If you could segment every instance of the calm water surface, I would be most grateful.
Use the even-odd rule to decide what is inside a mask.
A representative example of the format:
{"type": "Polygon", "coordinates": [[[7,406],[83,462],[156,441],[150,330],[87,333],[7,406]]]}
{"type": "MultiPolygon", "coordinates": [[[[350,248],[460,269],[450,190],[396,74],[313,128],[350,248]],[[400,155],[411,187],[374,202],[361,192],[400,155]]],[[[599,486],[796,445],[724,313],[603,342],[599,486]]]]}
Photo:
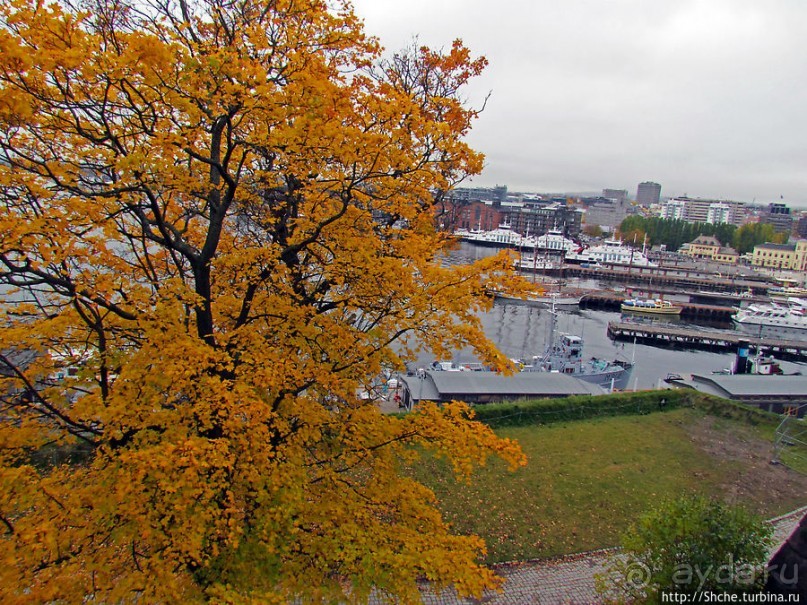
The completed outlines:
{"type": "MultiPolygon", "coordinates": [[[[630,382],[630,388],[644,389],[657,387],[668,373],[689,374],[695,373],[704,374],[731,368],[735,357],[734,353],[718,353],[690,350],[676,350],[638,344],[611,341],[607,335],[608,322],[621,320],[621,313],[589,310],[558,311],[558,331],[582,336],[584,340],[584,354],[585,358],[596,357],[610,360],[616,357],[634,361],[635,365],[630,382]]],[[[524,359],[536,355],[542,355],[549,340],[551,315],[549,309],[532,306],[522,303],[497,300],[491,311],[480,316],[487,336],[510,358],[524,359]]],[[[494,250],[464,243],[446,259],[449,264],[464,263],[495,253],[494,250]]],[[[784,373],[799,372],[807,374],[805,364],[781,361],[784,373]]],[[[457,362],[476,361],[471,349],[455,352],[453,360],[457,362]]],[[[576,284],[569,280],[569,285],[600,287],[596,282],[576,284]]],[[[425,364],[433,360],[423,356],[418,362],[425,364]]],[[[711,325],[703,328],[725,327],[711,325]]]]}

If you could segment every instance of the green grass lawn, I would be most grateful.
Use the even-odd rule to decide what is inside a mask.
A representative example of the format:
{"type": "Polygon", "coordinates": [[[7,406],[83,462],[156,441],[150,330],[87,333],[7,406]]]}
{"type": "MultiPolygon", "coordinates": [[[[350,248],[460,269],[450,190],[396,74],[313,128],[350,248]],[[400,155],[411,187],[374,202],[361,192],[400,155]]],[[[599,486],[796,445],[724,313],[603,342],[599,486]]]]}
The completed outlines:
{"type": "Polygon", "coordinates": [[[497,434],[517,439],[529,458],[528,466],[512,474],[496,459],[477,472],[469,485],[458,484],[444,461],[425,456],[412,472],[436,492],[446,519],[458,533],[477,533],[488,542],[488,562],[545,558],[615,545],[631,521],[661,499],[696,492],[743,504],[758,513],[770,517],[807,503],[807,477],[766,463],[769,440],[764,431],[739,421],[713,418],[693,409],[682,409],[640,416],[615,417],[538,426],[497,429],[497,434]],[[767,480],[779,486],[781,473],[788,473],[787,484],[804,480],[802,486],[782,491],[765,487],[767,480]]]}

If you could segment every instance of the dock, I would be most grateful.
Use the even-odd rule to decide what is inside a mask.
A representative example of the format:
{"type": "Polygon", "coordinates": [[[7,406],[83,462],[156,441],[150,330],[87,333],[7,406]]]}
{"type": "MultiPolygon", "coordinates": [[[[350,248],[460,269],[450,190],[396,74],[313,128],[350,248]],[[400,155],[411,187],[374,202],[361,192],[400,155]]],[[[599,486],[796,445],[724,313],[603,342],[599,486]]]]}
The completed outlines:
{"type": "Polygon", "coordinates": [[[728,330],[709,330],[672,326],[665,326],[624,322],[608,322],[607,335],[613,340],[617,340],[677,348],[687,348],[717,351],[736,351],[740,343],[746,343],[754,348],[764,350],[780,358],[793,359],[799,361],[807,361],[807,341],[785,340],[755,337],[728,330]]]}
{"type": "Polygon", "coordinates": [[[756,296],[765,296],[774,284],[768,279],[762,278],[754,279],[749,276],[741,276],[707,273],[693,268],[675,267],[643,267],[638,266],[630,267],[611,265],[592,267],[564,263],[560,268],[544,270],[540,272],[550,276],[565,277],[575,277],[646,285],[650,289],[663,287],[679,289],[732,292],[738,295],[742,293],[750,293],[756,296]]]}
{"type": "MultiPolygon", "coordinates": [[[[682,308],[680,317],[690,319],[706,319],[718,321],[730,321],[732,315],[737,312],[736,308],[725,305],[705,304],[670,300],[673,304],[682,308]]],[[[581,308],[609,310],[619,311],[622,302],[626,297],[624,293],[598,291],[586,294],[581,299],[580,304],[581,308]]]]}

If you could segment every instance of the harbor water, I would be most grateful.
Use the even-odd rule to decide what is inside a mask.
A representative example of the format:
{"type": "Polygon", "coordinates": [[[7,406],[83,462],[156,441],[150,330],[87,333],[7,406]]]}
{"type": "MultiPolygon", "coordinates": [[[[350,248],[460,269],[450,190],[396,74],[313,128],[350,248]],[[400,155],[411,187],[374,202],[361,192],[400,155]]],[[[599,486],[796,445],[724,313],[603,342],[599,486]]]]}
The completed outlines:
{"type": "MultiPolygon", "coordinates": [[[[685,376],[693,373],[706,374],[732,369],[735,359],[735,353],[721,353],[693,350],[664,348],[626,342],[613,342],[607,336],[607,326],[610,321],[617,321],[621,319],[620,313],[589,310],[558,311],[558,331],[582,336],[584,343],[584,357],[611,360],[618,358],[636,362],[629,383],[629,389],[645,389],[663,386],[663,380],[670,372],[685,376]]],[[[519,359],[543,354],[548,340],[550,310],[517,303],[506,303],[497,301],[492,310],[481,317],[485,332],[504,354],[511,358],[519,359]]],[[[801,372],[807,374],[807,368],[803,364],[781,361],[780,365],[785,373],[801,372]]],[[[470,361],[473,356],[468,350],[459,352],[456,361],[470,361]]]]}
{"type": "MultiPolygon", "coordinates": [[[[632,343],[611,341],[607,334],[608,322],[621,320],[624,316],[617,312],[577,309],[572,311],[558,310],[557,332],[579,335],[584,339],[584,359],[594,357],[607,360],[618,358],[636,362],[629,384],[629,389],[648,389],[663,386],[663,378],[672,373],[684,376],[694,373],[705,374],[732,369],[736,354],[729,352],[719,353],[696,350],[672,349],[632,343]]],[[[550,339],[550,309],[519,302],[496,300],[492,310],[480,316],[486,334],[508,358],[526,359],[543,354],[550,339]]],[[[464,243],[445,260],[450,264],[470,262],[477,258],[492,254],[497,251],[464,243]]],[[[806,364],[779,361],[784,373],[807,372],[806,364]]],[[[460,363],[477,361],[470,349],[455,352],[453,361],[460,363]]],[[[614,288],[614,284],[600,284],[596,282],[577,283],[570,279],[567,284],[573,287],[614,288]]],[[[695,325],[704,329],[725,328],[731,329],[731,325],[685,324],[681,321],[679,325],[695,325]]],[[[432,361],[424,357],[417,361],[420,366],[432,361]]]]}

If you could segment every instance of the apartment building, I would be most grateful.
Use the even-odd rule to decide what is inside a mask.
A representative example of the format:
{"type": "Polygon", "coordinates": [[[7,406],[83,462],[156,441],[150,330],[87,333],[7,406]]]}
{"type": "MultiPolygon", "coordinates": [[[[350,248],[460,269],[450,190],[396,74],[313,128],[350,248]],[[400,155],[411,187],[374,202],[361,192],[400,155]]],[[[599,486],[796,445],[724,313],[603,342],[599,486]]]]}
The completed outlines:
{"type": "Polygon", "coordinates": [[[739,226],[743,223],[746,215],[745,205],[741,202],[725,200],[718,200],[681,197],[666,201],[662,208],[662,218],[675,218],[691,222],[712,223],[723,222],[739,226]]]}

